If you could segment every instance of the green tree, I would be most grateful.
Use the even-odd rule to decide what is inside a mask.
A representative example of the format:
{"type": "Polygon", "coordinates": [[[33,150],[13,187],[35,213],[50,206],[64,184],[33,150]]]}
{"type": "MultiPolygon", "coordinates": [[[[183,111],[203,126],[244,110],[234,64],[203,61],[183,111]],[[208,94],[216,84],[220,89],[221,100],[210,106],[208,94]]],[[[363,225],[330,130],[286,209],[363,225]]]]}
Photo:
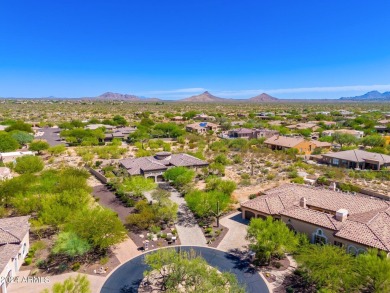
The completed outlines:
{"type": "Polygon", "coordinates": [[[139,124],[139,126],[147,128],[153,127],[151,126],[155,125],[155,123],[152,119],[148,118],[142,118],[139,124]]]}
{"type": "Polygon", "coordinates": [[[86,240],[94,247],[102,250],[120,242],[126,237],[126,231],[123,225],[119,219],[116,213],[108,209],[99,206],[94,208],[88,208],[78,211],[74,215],[65,226],[65,231],[77,233],[76,234],[81,238],[86,240]]]}
{"type": "Polygon", "coordinates": [[[213,190],[215,191],[219,191],[225,194],[231,195],[236,188],[237,186],[235,182],[230,180],[224,180],[218,177],[214,176],[211,176],[206,179],[206,190],[209,191],[213,190]]]}
{"type": "Polygon", "coordinates": [[[89,243],[85,240],[78,237],[75,233],[71,232],[61,232],[58,237],[52,249],[52,253],[57,254],[63,254],[69,257],[73,258],[77,256],[81,256],[90,251],[91,247],[89,243]]]}
{"type": "Polygon", "coordinates": [[[198,113],[197,111],[187,111],[189,112],[185,112],[183,115],[183,118],[187,120],[189,120],[195,117],[198,113]]]}
{"type": "Polygon", "coordinates": [[[157,131],[161,132],[162,135],[160,136],[165,137],[172,138],[176,138],[183,135],[185,132],[181,127],[174,123],[159,123],[154,126],[154,130],[157,131]]]}
{"type": "Polygon", "coordinates": [[[58,145],[50,147],[49,148],[48,150],[51,155],[57,156],[65,152],[66,150],[66,149],[65,145],[61,144],[58,145]]]}
{"type": "Polygon", "coordinates": [[[381,147],[385,145],[385,139],[383,136],[375,134],[376,135],[369,135],[364,137],[361,141],[364,146],[379,147],[381,147]]]}
{"type": "Polygon", "coordinates": [[[8,133],[9,132],[16,130],[22,131],[26,132],[31,133],[33,132],[32,127],[31,125],[23,122],[24,121],[18,120],[13,123],[8,127],[5,129],[8,133]]]}
{"type": "Polygon", "coordinates": [[[125,178],[123,182],[120,186],[120,190],[126,192],[131,192],[137,197],[141,197],[145,191],[149,191],[154,189],[158,186],[157,185],[152,178],[146,178],[142,176],[130,176],[132,177],[125,178]]]}
{"type": "Polygon", "coordinates": [[[17,140],[10,135],[9,133],[2,131],[0,131],[0,152],[8,152],[17,150],[19,148],[19,144],[17,140]]]}
{"type": "Polygon", "coordinates": [[[31,184],[36,180],[35,176],[31,176],[31,174],[25,174],[11,179],[10,180],[0,181],[0,205],[3,205],[8,206],[10,203],[12,198],[18,194],[26,194],[29,189],[31,184]]]}
{"type": "Polygon", "coordinates": [[[131,214],[127,216],[126,221],[129,226],[136,227],[143,230],[148,228],[152,225],[158,222],[157,216],[152,206],[147,202],[143,200],[144,201],[139,201],[135,206],[136,213],[131,214]]]}
{"type": "Polygon", "coordinates": [[[152,192],[152,198],[160,205],[167,199],[169,199],[171,193],[163,189],[159,188],[152,192]]]}
{"type": "Polygon", "coordinates": [[[272,217],[268,217],[264,220],[260,218],[252,218],[249,225],[247,237],[250,242],[250,249],[256,253],[256,257],[263,263],[269,263],[272,257],[282,258],[286,252],[293,251],[298,246],[300,239],[281,221],[274,220],[272,217]]]}
{"type": "MultiPolygon", "coordinates": [[[[42,223],[56,227],[59,227],[68,221],[69,218],[73,216],[74,212],[81,209],[86,208],[90,199],[90,194],[84,190],[80,189],[75,189],[73,190],[67,190],[60,193],[55,194],[51,194],[41,199],[40,208],[38,216],[42,223]]],[[[12,202],[15,204],[15,201],[12,202]]]]}
{"type": "Polygon", "coordinates": [[[16,164],[14,168],[15,171],[20,174],[31,173],[36,173],[42,171],[44,167],[44,163],[42,159],[33,155],[26,155],[16,159],[16,164]]]}
{"type": "Polygon", "coordinates": [[[315,283],[320,288],[326,289],[330,292],[357,292],[361,282],[358,274],[355,260],[353,256],[347,253],[345,249],[337,246],[329,245],[307,245],[300,249],[296,258],[298,262],[305,271],[307,271],[309,279],[315,283]]]}
{"type": "Polygon", "coordinates": [[[218,163],[214,162],[209,165],[209,170],[210,170],[212,174],[223,176],[225,175],[225,165],[218,163]]]}
{"type": "Polygon", "coordinates": [[[173,185],[177,188],[181,190],[182,190],[192,182],[195,176],[195,171],[192,170],[185,167],[174,167],[164,172],[163,176],[165,180],[167,180],[172,181],[173,185]]]}
{"type": "Polygon", "coordinates": [[[28,143],[32,142],[34,138],[34,136],[27,132],[18,130],[13,130],[15,131],[10,132],[10,135],[21,145],[25,145],[28,143]]]}
{"type": "Polygon", "coordinates": [[[177,219],[178,205],[172,201],[168,198],[161,200],[158,205],[154,204],[153,207],[157,216],[159,220],[165,223],[173,222],[177,219]]]}
{"type": "Polygon", "coordinates": [[[36,140],[32,142],[31,142],[29,146],[29,150],[32,151],[37,151],[39,155],[43,151],[49,149],[50,146],[46,141],[42,140],[36,140]]]}
{"type": "Polygon", "coordinates": [[[333,134],[333,140],[339,144],[340,144],[341,147],[343,147],[343,145],[353,145],[357,144],[358,140],[357,139],[354,135],[343,133],[341,133],[337,132],[333,134]]]}
{"type": "Polygon", "coordinates": [[[365,286],[369,292],[381,293],[390,292],[390,260],[387,256],[386,253],[382,251],[380,252],[376,249],[369,249],[367,253],[360,254],[357,258],[357,265],[360,277],[365,282],[365,286]]]}
{"type": "Polygon", "coordinates": [[[219,191],[212,191],[206,192],[199,190],[194,190],[186,194],[185,199],[189,208],[199,217],[204,218],[208,218],[215,217],[217,221],[217,226],[219,226],[219,218],[229,209],[232,202],[230,195],[219,191]]]}
{"type": "Polygon", "coordinates": [[[192,250],[188,252],[186,251],[177,252],[173,249],[162,249],[145,256],[145,263],[151,268],[144,273],[148,277],[153,274],[157,274],[158,279],[161,280],[161,291],[174,292],[178,292],[178,288],[181,288],[183,292],[223,293],[244,293],[245,289],[238,282],[234,274],[226,272],[219,272],[208,264],[202,257],[198,255],[192,250]],[[170,270],[166,270],[169,265],[170,270]]]}
{"type": "Polygon", "coordinates": [[[214,162],[220,164],[225,165],[229,165],[230,163],[229,159],[223,154],[220,154],[215,157],[214,162]]]}
{"type": "Polygon", "coordinates": [[[128,123],[124,117],[119,115],[117,115],[113,117],[113,121],[118,125],[124,126],[128,125],[128,123]]]}
{"type": "Polygon", "coordinates": [[[47,289],[44,290],[40,293],[91,293],[90,284],[90,283],[86,275],[77,275],[76,278],[72,277],[67,278],[63,283],[55,283],[52,288],[51,290],[47,289]]]}

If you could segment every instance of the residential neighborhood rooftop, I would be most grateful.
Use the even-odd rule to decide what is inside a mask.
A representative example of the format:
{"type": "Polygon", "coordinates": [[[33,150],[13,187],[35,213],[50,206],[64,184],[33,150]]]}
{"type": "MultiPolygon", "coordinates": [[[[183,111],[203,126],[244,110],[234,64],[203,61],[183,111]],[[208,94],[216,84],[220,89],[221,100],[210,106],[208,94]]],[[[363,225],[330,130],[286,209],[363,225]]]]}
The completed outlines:
{"type": "Polygon", "coordinates": [[[322,155],[325,157],[337,158],[338,159],[356,162],[363,162],[367,160],[373,161],[377,161],[383,164],[384,163],[390,163],[390,156],[388,155],[360,150],[348,150],[346,151],[342,151],[333,153],[329,153],[322,155]]]}
{"type": "Polygon", "coordinates": [[[330,229],[335,231],[335,236],[359,243],[365,245],[388,251],[390,251],[390,202],[358,194],[344,193],[327,189],[303,185],[285,184],[267,191],[261,196],[249,201],[242,203],[241,206],[258,211],[266,215],[282,215],[315,225],[330,229]],[[347,220],[343,222],[336,219],[335,215],[340,209],[344,209],[348,211],[348,216],[347,220]],[[303,197],[306,201],[307,208],[300,206],[300,201],[303,197]]]}

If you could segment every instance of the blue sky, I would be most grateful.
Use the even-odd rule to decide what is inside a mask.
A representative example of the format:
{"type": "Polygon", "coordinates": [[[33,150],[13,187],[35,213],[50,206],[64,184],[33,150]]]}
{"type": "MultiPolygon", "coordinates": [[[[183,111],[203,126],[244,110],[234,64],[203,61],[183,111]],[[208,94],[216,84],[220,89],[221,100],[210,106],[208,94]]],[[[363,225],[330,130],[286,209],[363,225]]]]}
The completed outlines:
{"type": "Polygon", "coordinates": [[[221,97],[234,98],[249,98],[264,91],[280,98],[333,98],[361,94],[374,89],[385,91],[390,90],[390,1],[335,0],[317,1],[310,0],[238,1],[217,0],[177,1],[82,0],[48,1],[9,0],[0,2],[0,97],[41,97],[45,96],[68,97],[94,96],[109,91],[172,99],[190,96],[207,90],[221,97]]]}

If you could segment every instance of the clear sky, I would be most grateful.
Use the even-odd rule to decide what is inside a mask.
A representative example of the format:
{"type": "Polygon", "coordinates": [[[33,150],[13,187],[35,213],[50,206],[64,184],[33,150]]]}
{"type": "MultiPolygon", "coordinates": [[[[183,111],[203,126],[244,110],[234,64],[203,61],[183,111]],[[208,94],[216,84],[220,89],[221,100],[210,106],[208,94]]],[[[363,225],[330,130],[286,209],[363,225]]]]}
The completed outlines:
{"type": "Polygon", "coordinates": [[[232,98],[249,98],[264,91],[279,98],[332,98],[362,94],[370,90],[390,91],[390,0],[340,0],[253,0],[249,1],[207,0],[170,1],[88,0],[5,0],[0,2],[0,97],[42,97],[46,96],[67,97],[95,96],[107,91],[173,99],[190,96],[207,90],[218,96],[232,98]]]}

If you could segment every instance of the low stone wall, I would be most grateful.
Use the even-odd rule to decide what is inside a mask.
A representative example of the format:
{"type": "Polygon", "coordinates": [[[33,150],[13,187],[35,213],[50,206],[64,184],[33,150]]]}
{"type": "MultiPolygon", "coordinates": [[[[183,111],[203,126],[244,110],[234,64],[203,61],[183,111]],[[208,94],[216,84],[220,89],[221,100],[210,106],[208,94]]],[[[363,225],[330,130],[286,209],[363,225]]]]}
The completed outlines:
{"type": "Polygon", "coordinates": [[[108,183],[108,179],[102,174],[92,168],[88,166],[85,166],[86,169],[100,181],[104,184],[107,184],[108,183]]]}

